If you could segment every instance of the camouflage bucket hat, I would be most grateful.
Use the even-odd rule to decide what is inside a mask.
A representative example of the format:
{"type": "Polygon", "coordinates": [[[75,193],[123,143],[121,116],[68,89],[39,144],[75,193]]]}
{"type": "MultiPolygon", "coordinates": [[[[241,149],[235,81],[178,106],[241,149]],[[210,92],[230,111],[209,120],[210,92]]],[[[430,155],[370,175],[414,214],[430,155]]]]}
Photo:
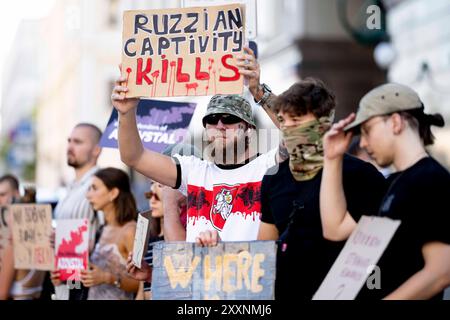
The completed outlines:
{"type": "Polygon", "coordinates": [[[256,125],[252,113],[252,109],[250,103],[244,98],[238,95],[214,95],[211,99],[208,105],[206,113],[203,119],[203,126],[206,127],[205,118],[208,116],[214,114],[230,114],[235,116],[241,119],[256,128],[256,125]]]}

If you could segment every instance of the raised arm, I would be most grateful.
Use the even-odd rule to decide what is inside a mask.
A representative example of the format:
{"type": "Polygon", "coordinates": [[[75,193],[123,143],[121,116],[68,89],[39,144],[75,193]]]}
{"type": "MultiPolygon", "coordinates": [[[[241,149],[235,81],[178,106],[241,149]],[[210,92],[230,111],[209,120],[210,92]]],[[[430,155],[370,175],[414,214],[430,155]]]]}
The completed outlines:
{"type": "Polygon", "coordinates": [[[344,133],[343,128],[354,120],[355,115],[352,114],[348,117],[333,125],[331,129],[325,134],[323,143],[324,145],[324,164],[321,183],[320,194],[320,212],[324,237],[329,240],[335,241],[339,241],[347,239],[356,226],[356,223],[347,210],[347,205],[343,185],[342,170],[343,172],[343,160],[344,154],[348,148],[352,137],[352,133],[344,133]]]}
{"type": "Polygon", "coordinates": [[[144,148],[140,139],[136,121],[136,109],[140,99],[134,98],[127,98],[126,94],[128,90],[125,77],[121,77],[116,82],[111,98],[114,108],[118,111],[119,117],[119,129],[118,140],[121,159],[124,163],[151,179],[165,185],[173,187],[176,185],[177,173],[176,165],[171,158],[144,148]]]}
{"type": "MultiPolygon", "coordinates": [[[[262,87],[260,83],[260,66],[253,52],[250,48],[246,47],[244,48],[245,54],[237,56],[237,65],[239,68],[239,72],[247,79],[249,91],[253,96],[255,100],[259,102],[263,98],[264,92],[262,87]]],[[[272,93],[269,98],[265,100],[262,106],[265,111],[277,128],[281,128],[276,114],[273,112],[271,103],[276,96],[272,93]]]]}

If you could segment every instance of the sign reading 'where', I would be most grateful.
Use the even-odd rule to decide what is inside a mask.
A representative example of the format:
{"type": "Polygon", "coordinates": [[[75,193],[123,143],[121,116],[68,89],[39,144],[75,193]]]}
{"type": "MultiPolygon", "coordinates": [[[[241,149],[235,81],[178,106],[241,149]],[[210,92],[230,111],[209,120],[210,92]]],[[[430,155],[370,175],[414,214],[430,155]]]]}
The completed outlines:
{"type": "Polygon", "coordinates": [[[208,300],[212,299],[229,300],[274,300],[274,288],[276,269],[276,245],[274,241],[253,241],[251,242],[221,242],[215,247],[200,247],[192,243],[168,243],[160,242],[155,244],[153,254],[152,295],[154,300],[208,300]]]}

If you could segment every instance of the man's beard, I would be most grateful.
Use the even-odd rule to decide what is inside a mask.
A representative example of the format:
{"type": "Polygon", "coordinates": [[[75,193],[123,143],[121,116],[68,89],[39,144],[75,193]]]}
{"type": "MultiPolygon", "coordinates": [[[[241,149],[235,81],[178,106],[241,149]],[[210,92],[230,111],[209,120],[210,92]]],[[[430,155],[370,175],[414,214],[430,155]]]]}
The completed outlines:
{"type": "Polygon", "coordinates": [[[68,159],[67,161],[67,165],[74,168],[75,169],[77,169],[81,167],[80,163],[75,160],[72,160],[68,159]]]}
{"type": "Polygon", "coordinates": [[[247,146],[246,139],[241,137],[234,137],[232,142],[227,142],[222,139],[216,139],[210,143],[207,147],[209,155],[212,159],[215,159],[215,162],[219,163],[228,164],[234,163],[238,158],[246,152],[247,146]]]}

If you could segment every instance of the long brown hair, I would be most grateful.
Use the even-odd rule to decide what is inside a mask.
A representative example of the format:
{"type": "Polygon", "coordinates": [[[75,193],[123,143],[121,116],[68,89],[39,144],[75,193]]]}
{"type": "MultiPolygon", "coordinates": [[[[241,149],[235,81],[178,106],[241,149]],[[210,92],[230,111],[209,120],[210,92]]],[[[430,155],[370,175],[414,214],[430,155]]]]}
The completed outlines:
{"type": "Polygon", "coordinates": [[[116,188],[120,191],[119,192],[118,196],[114,199],[114,203],[116,211],[116,219],[119,225],[123,225],[126,223],[137,219],[137,208],[135,199],[131,191],[130,183],[128,175],[124,171],[114,168],[106,168],[100,170],[95,173],[95,176],[101,180],[109,190],[116,188]]]}

